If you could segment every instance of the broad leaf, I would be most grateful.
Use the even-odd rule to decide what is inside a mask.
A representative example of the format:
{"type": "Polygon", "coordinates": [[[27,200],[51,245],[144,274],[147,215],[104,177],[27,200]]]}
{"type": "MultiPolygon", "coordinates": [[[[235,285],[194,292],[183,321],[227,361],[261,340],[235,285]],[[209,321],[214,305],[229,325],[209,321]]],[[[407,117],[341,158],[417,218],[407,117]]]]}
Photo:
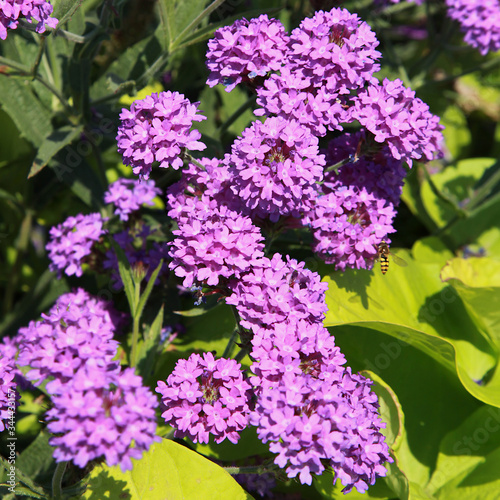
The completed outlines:
{"type": "Polygon", "coordinates": [[[476,158],[460,161],[455,167],[451,166],[440,172],[431,176],[429,181],[423,181],[421,194],[423,203],[427,212],[438,227],[443,227],[452,220],[456,220],[446,233],[451,239],[454,245],[458,247],[472,242],[483,232],[493,226],[497,225],[500,214],[500,198],[492,198],[484,202],[470,213],[462,211],[461,207],[466,206],[470,199],[473,199],[476,185],[488,168],[495,163],[495,159],[489,158],[476,158]]]}
{"type": "Polygon", "coordinates": [[[52,132],[50,135],[45,138],[37,152],[37,155],[33,162],[32,166],[28,175],[28,179],[32,177],[42,170],[54,156],[56,154],[63,148],[71,143],[76,138],[80,135],[83,130],[83,126],[79,126],[77,127],[63,127],[52,132]]]}
{"type": "Polygon", "coordinates": [[[162,442],[154,444],[146,454],[139,460],[132,460],[134,466],[132,470],[123,473],[119,467],[98,466],[92,471],[84,498],[90,499],[115,498],[134,500],[219,500],[246,500],[251,498],[225,470],[198,454],[181,445],[169,440],[162,440],[162,442]]]}
{"type": "Polygon", "coordinates": [[[5,112],[7,112],[16,125],[22,137],[31,142],[35,147],[39,147],[47,136],[52,132],[52,127],[50,119],[50,113],[42,106],[40,102],[32,92],[29,86],[27,86],[20,80],[0,74],[0,104],[5,112]]]}
{"type": "Polygon", "coordinates": [[[420,349],[452,372],[456,372],[465,388],[478,399],[496,406],[500,406],[500,371],[493,374],[487,383],[480,385],[486,374],[498,364],[498,346],[483,336],[463,305],[454,289],[440,280],[440,268],[439,264],[415,261],[409,252],[399,252],[408,263],[407,267],[391,266],[385,277],[378,271],[348,270],[344,273],[334,273],[324,278],[329,284],[326,298],[329,309],[325,322],[325,326],[338,326],[346,324],[359,325],[380,331],[420,349]]]}
{"type": "Polygon", "coordinates": [[[444,267],[441,273],[441,279],[451,285],[459,295],[477,326],[494,344],[500,347],[500,261],[489,258],[474,258],[464,259],[454,258],[444,267]]]}
{"type": "Polygon", "coordinates": [[[427,487],[439,500],[471,500],[496,499],[500,490],[500,470],[498,466],[500,455],[500,410],[484,404],[460,426],[446,435],[441,444],[436,469],[427,487]]]}

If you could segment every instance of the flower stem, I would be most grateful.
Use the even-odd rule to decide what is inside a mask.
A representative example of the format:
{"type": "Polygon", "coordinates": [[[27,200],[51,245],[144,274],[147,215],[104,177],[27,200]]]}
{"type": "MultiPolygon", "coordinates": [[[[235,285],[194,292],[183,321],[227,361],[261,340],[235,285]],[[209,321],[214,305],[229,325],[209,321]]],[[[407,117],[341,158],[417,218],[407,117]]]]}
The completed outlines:
{"type": "Polygon", "coordinates": [[[63,496],[62,495],[62,481],[67,465],[67,462],[58,462],[52,480],[52,500],[62,500],[63,496]]]}

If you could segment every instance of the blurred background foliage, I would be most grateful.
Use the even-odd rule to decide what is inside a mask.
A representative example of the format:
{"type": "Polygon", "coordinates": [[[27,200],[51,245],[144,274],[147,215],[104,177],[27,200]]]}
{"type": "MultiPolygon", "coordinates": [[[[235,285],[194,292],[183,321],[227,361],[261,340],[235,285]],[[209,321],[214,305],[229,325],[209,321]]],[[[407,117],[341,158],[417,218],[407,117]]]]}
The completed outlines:
{"type": "MultiPolygon", "coordinates": [[[[396,460],[388,475],[362,496],[353,491],[347,498],[470,500],[497,499],[500,488],[500,369],[500,127],[500,60],[497,53],[484,57],[464,44],[458,27],[447,18],[443,1],[431,0],[420,6],[406,2],[383,9],[371,1],[241,0],[214,1],[132,0],[53,0],[60,31],[43,36],[21,28],[11,32],[0,45],[0,336],[11,336],[51,305],[60,294],[78,285],[94,293],[105,285],[93,276],[56,278],[49,270],[45,247],[50,227],[75,214],[104,210],[103,194],[108,184],[121,176],[134,177],[130,168],[122,166],[115,142],[119,111],[136,99],[161,90],[178,91],[199,104],[208,119],[198,126],[208,147],[203,156],[221,156],[252,119],[253,96],[242,88],[226,94],[222,86],[206,87],[205,45],[214,30],[242,17],[250,18],[265,13],[281,20],[289,32],[315,10],[340,6],[357,13],[376,31],[383,56],[380,78],[400,78],[442,118],[446,142],[444,159],[427,164],[415,163],[407,176],[392,245],[407,249],[393,251],[409,264],[403,269],[392,263],[386,277],[379,270],[336,273],[285,238],[277,243],[279,249],[305,261],[329,281],[327,325],[345,354],[349,365],[373,377],[396,460]]],[[[205,314],[185,318],[186,333],[157,364],[152,378],[166,378],[177,359],[196,349],[213,350],[221,356],[234,323],[227,309],[210,304],[205,314]]],[[[35,400],[24,399],[17,426],[23,451],[18,465],[29,478],[47,478],[51,469],[47,440],[38,419],[43,410],[35,400]],[[27,446],[40,447],[36,464],[28,458],[34,451],[27,446]]],[[[245,456],[262,453],[262,444],[251,434],[243,436],[244,454],[228,444],[192,447],[226,465],[245,456]]],[[[335,498],[343,496],[326,473],[309,488],[288,481],[277,488],[295,498],[335,498]]],[[[181,305],[176,298],[161,293],[154,300],[165,303],[165,316],[172,319],[181,305]]],[[[183,450],[169,450],[170,457],[180,454],[175,466],[183,481],[190,479],[183,450]]],[[[153,171],[153,178],[162,189],[176,180],[177,173],[153,171]]],[[[101,471],[110,481],[141,483],[141,476],[122,478],[114,468],[101,471]]],[[[102,477],[91,480],[90,498],[98,498],[109,485],[102,477]]],[[[113,300],[125,310],[124,296],[115,294],[113,300]]],[[[150,458],[153,469],[160,459],[150,458]]]]}

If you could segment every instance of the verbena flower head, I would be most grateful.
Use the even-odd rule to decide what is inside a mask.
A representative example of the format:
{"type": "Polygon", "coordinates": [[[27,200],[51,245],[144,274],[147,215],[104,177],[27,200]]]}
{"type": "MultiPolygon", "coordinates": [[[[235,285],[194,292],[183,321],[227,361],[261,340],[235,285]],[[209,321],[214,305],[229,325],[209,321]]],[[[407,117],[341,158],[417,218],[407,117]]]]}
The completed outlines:
{"type": "Polygon", "coordinates": [[[76,288],[71,292],[61,295],[56,301],[50,312],[55,311],[65,311],[62,313],[71,317],[85,317],[90,319],[94,317],[100,318],[101,322],[101,330],[104,335],[109,336],[122,333],[121,330],[129,319],[128,315],[115,309],[113,302],[93,295],[81,288],[76,288]]]}
{"type": "Polygon", "coordinates": [[[356,157],[357,150],[363,152],[363,146],[366,140],[365,133],[363,130],[353,134],[346,133],[330,141],[326,150],[324,151],[327,165],[334,165],[349,158],[350,162],[344,165],[336,172],[326,172],[322,189],[326,192],[334,192],[341,185],[354,187],[360,190],[364,189],[378,199],[385,200],[396,207],[399,203],[406,171],[402,164],[402,160],[396,160],[391,154],[390,150],[387,146],[377,147],[376,151],[356,157]]]}
{"type": "Polygon", "coordinates": [[[471,46],[478,49],[480,53],[484,56],[490,51],[495,52],[500,50],[500,2],[497,0],[445,0],[448,16],[457,21],[460,25],[461,31],[465,34],[464,41],[471,46]]]}
{"type": "MultiPolygon", "coordinates": [[[[151,240],[149,237],[154,234],[150,226],[144,225],[141,227],[136,227],[114,234],[113,238],[124,252],[132,269],[137,269],[141,268],[145,273],[145,280],[147,281],[158,266],[162,259],[166,259],[168,251],[167,243],[165,242],[151,240]]],[[[116,290],[121,289],[123,285],[119,272],[118,263],[118,258],[114,248],[110,248],[106,252],[103,263],[103,268],[111,271],[112,286],[116,290]]],[[[163,265],[155,284],[159,283],[162,275],[165,275],[168,271],[167,266],[163,265]]]]}
{"type": "Polygon", "coordinates": [[[183,211],[179,213],[177,217],[178,229],[172,232],[176,237],[171,244],[170,253],[172,260],[169,266],[177,276],[184,278],[183,286],[190,287],[195,283],[204,283],[210,286],[216,286],[221,278],[239,277],[243,273],[249,270],[264,254],[263,237],[258,227],[253,224],[251,219],[216,203],[207,197],[203,197],[200,201],[196,198],[187,199],[183,211]]]}
{"type": "Polygon", "coordinates": [[[160,393],[166,410],[162,415],[166,422],[176,429],[175,437],[189,437],[195,442],[208,443],[211,434],[217,444],[226,439],[237,444],[241,431],[247,426],[250,409],[248,405],[250,384],[244,379],[240,365],[235,360],[221,358],[216,361],[211,353],[204,353],[203,357],[194,353],[186,360],[179,360],[166,383],[160,380],[155,391],[160,393]]]}
{"type": "Polygon", "coordinates": [[[9,420],[15,408],[17,398],[16,389],[16,384],[14,379],[16,373],[15,362],[15,358],[7,356],[0,352],[0,432],[5,431],[5,422],[9,420]]]}
{"type": "Polygon", "coordinates": [[[406,174],[401,161],[393,158],[387,146],[375,148],[376,153],[356,158],[356,153],[364,143],[366,134],[362,131],[355,134],[344,134],[330,142],[325,154],[328,165],[334,165],[347,159],[352,159],[336,172],[327,172],[322,187],[322,192],[311,206],[311,210],[303,222],[311,227],[314,240],[313,249],[321,259],[343,271],[347,268],[371,268],[377,255],[377,247],[387,235],[394,232],[393,223],[402,190],[403,180],[406,174]]]}
{"type": "Polygon", "coordinates": [[[110,185],[104,196],[105,203],[112,203],[115,207],[115,214],[119,216],[121,221],[127,221],[131,213],[140,209],[143,204],[154,206],[153,199],[157,196],[161,194],[161,189],[156,187],[154,181],[140,181],[133,179],[119,179],[110,185]]]}
{"type": "Polygon", "coordinates": [[[26,378],[39,384],[48,378],[52,379],[47,385],[47,390],[52,393],[56,392],[71,379],[87,364],[112,367],[117,366],[112,360],[116,354],[118,343],[112,339],[115,329],[113,318],[117,314],[110,311],[111,305],[107,302],[92,296],[83,290],[79,290],[75,293],[63,294],[47,314],[42,314],[42,321],[31,321],[28,326],[20,329],[20,351],[17,362],[21,366],[28,366],[32,369],[27,373],[26,378]]]}
{"type": "Polygon", "coordinates": [[[387,144],[395,159],[404,159],[411,167],[412,159],[420,160],[424,159],[431,160],[440,156],[443,139],[441,131],[444,127],[439,124],[439,117],[430,113],[428,105],[415,96],[415,92],[404,86],[401,80],[391,81],[385,78],[381,85],[371,85],[365,90],[360,92],[355,100],[353,115],[366,129],[372,133],[376,142],[387,144]]]}
{"type": "Polygon", "coordinates": [[[250,423],[257,427],[258,437],[265,443],[270,441],[270,451],[277,454],[275,463],[286,470],[287,475],[292,478],[298,475],[301,483],[312,484],[312,474],[322,474],[326,463],[332,467],[336,477],[341,479],[346,493],[355,487],[361,492],[365,492],[369,484],[374,484],[376,476],[383,476],[387,473],[382,463],[392,461],[380,430],[384,426],[377,414],[377,396],[369,390],[370,381],[355,375],[341,366],[345,360],[326,329],[319,325],[311,332],[312,325],[299,325],[292,322],[287,325],[280,323],[264,338],[259,352],[261,357],[251,368],[258,375],[250,380],[256,388],[257,399],[255,407],[250,416],[250,423]],[[269,347],[266,352],[264,346],[266,342],[269,347]]]}
{"type": "Polygon", "coordinates": [[[320,321],[311,322],[310,319],[297,319],[292,316],[283,322],[275,323],[268,327],[257,329],[251,341],[252,346],[251,357],[255,360],[251,367],[254,376],[250,380],[256,389],[258,395],[262,380],[279,383],[285,374],[295,373],[297,375],[310,374],[326,376],[327,372],[336,373],[345,362],[345,358],[336,345],[334,339],[320,321]]]}
{"type": "Polygon", "coordinates": [[[207,66],[210,71],[207,83],[211,88],[219,83],[224,83],[227,92],[231,91],[239,83],[250,80],[258,76],[264,76],[270,71],[276,71],[285,63],[288,38],[280,21],[268,18],[266,14],[256,18],[249,21],[245,19],[238,20],[232,25],[221,28],[214,32],[214,37],[208,41],[208,49],[206,57],[207,66]]]}
{"type": "Polygon", "coordinates": [[[25,18],[30,23],[37,21],[36,33],[44,33],[47,27],[54,28],[57,26],[58,20],[49,16],[53,13],[53,8],[49,1],[45,0],[3,0],[0,4],[0,39],[5,40],[8,34],[7,29],[17,29],[20,18],[25,18]]]}
{"type": "Polygon", "coordinates": [[[142,378],[135,374],[131,367],[120,372],[99,367],[87,365],[83,367],[52,396],[53,407],[47,413],[48,431],[56,436],[50,438],[49,444],[55,448],[54,457],[57,462],[70,461],[82,468],[91,461],[103,456],[108,466],[120,465],[122,471],[132,470],[131,458],[140,459],[144,450],[148,450],[152,443],[161,439],[155,436],[156,426],[155,409],[158,405],[157,397],[147,388],[142,386],[142,378]]]}
{"type": "Polygon", "coordinates": [[[207,118],[197,113],[198,103],[192,103],[181,94],[177,92],[167,91],[153,94],[141,100],[134,101],[129,110],[124,108],[120,116],[121,123],[118,129],[117,140],[118,152],[123,154],[123,163],[133,167],[133,172],[144,179],[148,179],[152,166],[155,161],[159,162],[159,167],[166,168],[170,166],[176,170],[183,166],[182,152],[184,148],[191,150],[202,150],[206,148],[205,144],[199,141],[201,134],[198,130],[190,130],[194,121],[201,121],[207,118]]]}
{"type": "Polygon", "coordinates": [[[68,217],[64,222],[51,228],[50,233],[50,240],[46,247],[50,261],[49,268],[53,271],[57,271],[60,278],[63,271],[68,276],[75,275],[79,277],[83,274],[82,265],[86,259],[92,253],[92,247],[106,231],[102,226],[105,221],[99,213],[93,213],[87,215],[79,214],[75,216],[68,217]]]}
{"type": "Polygon", "coordinates": [[[370,27],[355,14],[352,14],[345,9],[335,8],[328,12],[318,11],[312,18],[305,18],[298,28],[294,29],[290,37],[289,48],[289,67],[292,72],[300,72],[311,79],[312,85],[318,87],[323,86],[329,91],[339,95],[348,94],[351,90],[363,87],[365,83],[377,81],[372,75],[380,69],[380,65],[375,62],[381,55],[375,48],[379,43],[370,27]]]}
{"type": "Polygon", "coordinates": [[[167,202],[169,210],[168,215],[176,220],[185,209],[185,204],[192,203],[186,200],[196,198],[200,199],[203,194],[210,199],[216,204],[225,206],[233,210],[243,213],[245,209],[239,197],[235,196],[231,189],[232,180],[233,176],[228,165],[216,158],[211,159],[207,158],[197,160],[202,167],[196,164],[192,163],[182,170],[181,179],[169,187],[167,191],[167,202]]]}
{"type": "Polygon", "coordinates": [[[226,303],[236,306],[241,319],[240,324],[258,334],[262,328],[272,327],[274,323],[278,323],[293,319],[304,319],[311,322],[322,321],[327,310],[324,295],[328,285],[322,281],[318,274],[304,268],[304,264],[288,257],[285,262],[280,254],[276,253],[271,259],[264,257],[247,273],[231,284],[233,293],[226,299],[226,303]]]}
{"type": "Polygon", "coordinates": [[[395,231],[392,224],[395,213],[394,206],[383,200],[378,199],[364,188],[360,190],[352,187],[340,185],[336,191],[317,197],[313,209],[308,213],[307,221],[311,226],[314,239],[313,249],[327,264],[335,264],[336,269],[344,271],[347,267],[361,269],[370,268],[377,254],[377,246],[388,234],[395,231]]]}
{"type": "Polygon", "coordinates": [[[256,121],[242,133],[242,137],[233,142],[231,154],[224,160],[229,163],[233,178],[232,189],[234,194],[239,196],[253,217],[268,218],[274,223],[282,216],[300,217],[307,203],[315,197],[317,190],[317,183],[321,181],[323,176],[324,156],[318,153],[318,139],[306,128],[297,122],[278,117],[271,117],[263,123],[256,121]]]}
{"type": "Polygon", "coordinates": [[[340,123],[351,122],[349,108],[343,107],[343,102],[337,93],[331,91],[322,86],[315,85],[315,76],[306,76],[300,71],[293,71],[287,67],[283,67],[279,74],[273,74],[264,82],[264,86],[257,89],[257,104],[262,107],[255,110],[255,115],[280,116],[290,120],[294,120],[306,127],[316,136],[324,136],[328,130],[342,130],[340,123]]]}

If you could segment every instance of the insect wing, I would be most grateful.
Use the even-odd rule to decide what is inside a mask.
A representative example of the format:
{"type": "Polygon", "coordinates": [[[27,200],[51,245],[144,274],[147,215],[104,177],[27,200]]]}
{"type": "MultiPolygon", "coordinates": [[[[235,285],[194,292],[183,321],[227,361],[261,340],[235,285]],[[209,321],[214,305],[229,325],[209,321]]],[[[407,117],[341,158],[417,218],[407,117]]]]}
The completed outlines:
{"type": "Polygon", "coordinates": [[[401,267],[406,267],[408,264],[405,260],[391,252],[390,254],[393,261],[393,262],[401,267]]]}

